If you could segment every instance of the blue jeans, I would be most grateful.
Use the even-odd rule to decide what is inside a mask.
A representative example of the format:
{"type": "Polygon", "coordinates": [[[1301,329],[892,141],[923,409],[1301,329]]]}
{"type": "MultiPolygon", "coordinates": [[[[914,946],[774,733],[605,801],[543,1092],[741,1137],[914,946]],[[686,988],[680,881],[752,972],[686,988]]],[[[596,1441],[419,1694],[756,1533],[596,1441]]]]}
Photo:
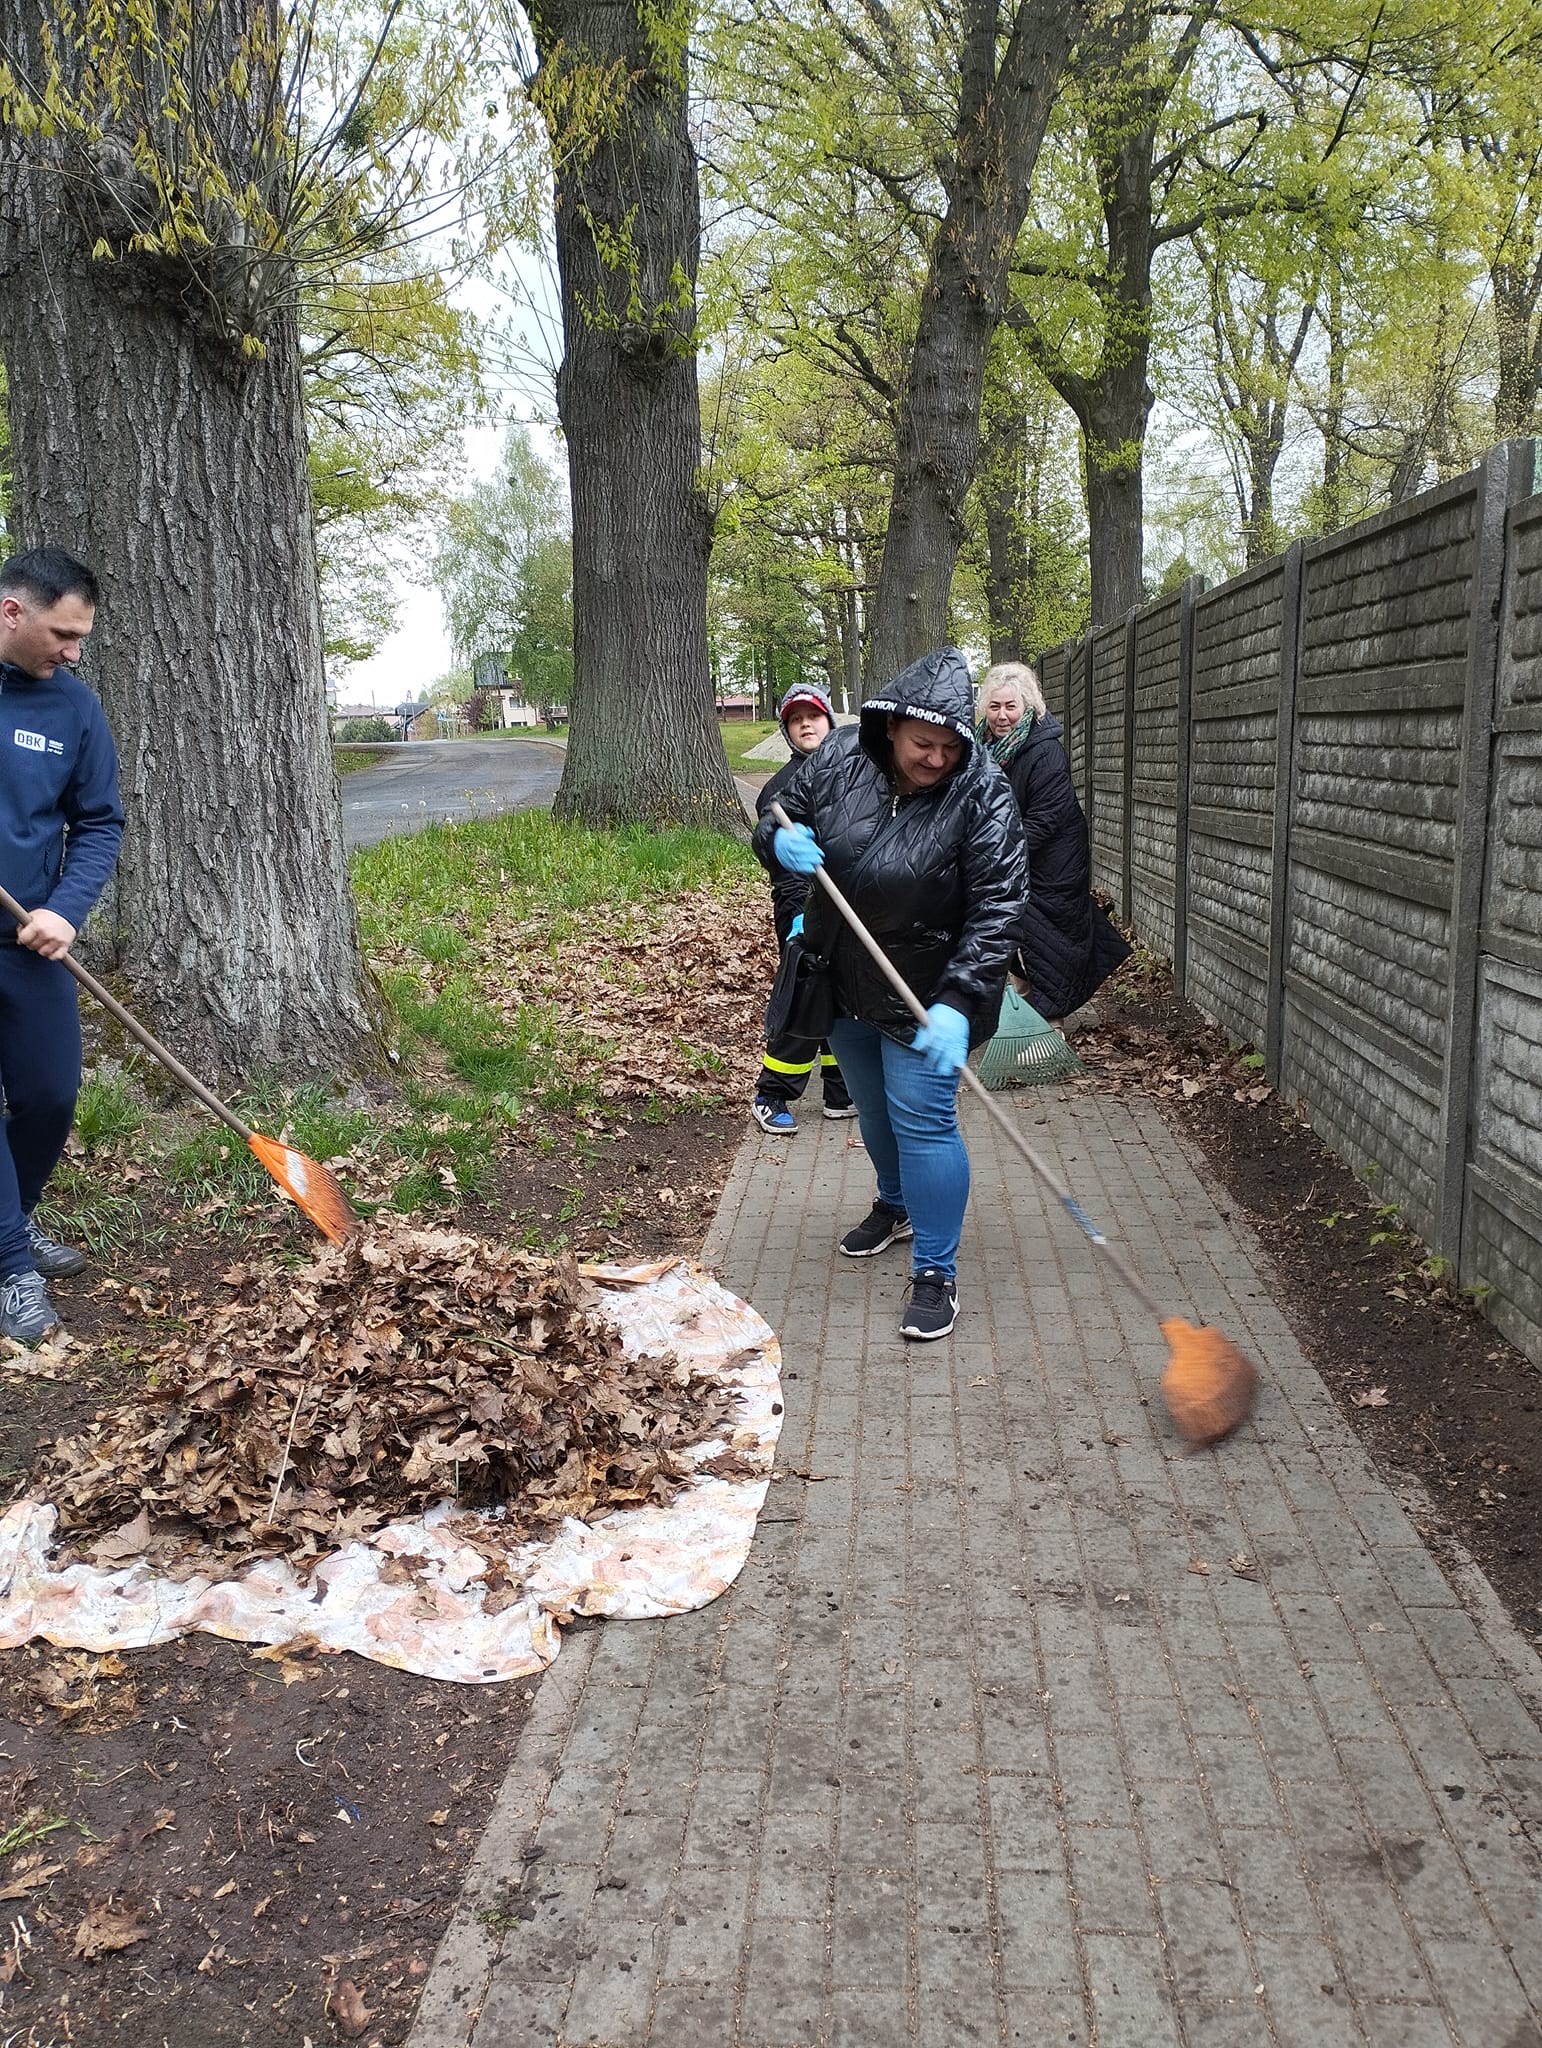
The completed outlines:
{"type": "Polygon", "coordinates": [[[914,1230],[913,1270],[935,1269],[953,1278],[970,1183],[968,1156],[956,1121],[957,1073],[938,1075],[929,1069],[923,1056],[859,1020],[843,1017],[833,1023],[828,1039],[857,1110],[861,1134],[877,1175],[879,1200],[908,1213],[914,1230]]]}

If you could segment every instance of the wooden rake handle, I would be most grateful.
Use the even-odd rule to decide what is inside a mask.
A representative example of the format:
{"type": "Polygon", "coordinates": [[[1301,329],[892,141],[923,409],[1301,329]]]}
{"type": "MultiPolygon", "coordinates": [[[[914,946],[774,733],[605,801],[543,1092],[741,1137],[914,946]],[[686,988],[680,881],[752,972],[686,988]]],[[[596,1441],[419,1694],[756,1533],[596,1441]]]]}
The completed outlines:
{"type": "MultiPolygon", "coordinates": [[[[59,961],[93,997],[190,1092],[226,1124],[245,1142],[250,1144],[254,1133],[235,1113],[216,1096],[159,1041],[70,953],[66,952],[59,961]]],[[[0,907],[21,925],[31,914],[1,886],[0,907]]]]}
{"type": "MultiPolygon", "coordinates": [[[[1068,1215],[1109,1262],[1129,1290],[1159,1324],[1163,1319],[1163,1310],[1123,1254],[1114,1246],[1044,1159],[1030,1145],[968,1065],[959,1068],[960,1083],[969,1088],[1000,1131],[1018,1151],[1035,1175],[1052,1191],[1068,1215]]],[[[822,865],[814,873],[831,902],[919,1024],[927,1023],[926,1010],[822,865]]],[[[791,830],[793,822],[779,802],[773,801],[769,808],[778,824],[791,830]]]]}

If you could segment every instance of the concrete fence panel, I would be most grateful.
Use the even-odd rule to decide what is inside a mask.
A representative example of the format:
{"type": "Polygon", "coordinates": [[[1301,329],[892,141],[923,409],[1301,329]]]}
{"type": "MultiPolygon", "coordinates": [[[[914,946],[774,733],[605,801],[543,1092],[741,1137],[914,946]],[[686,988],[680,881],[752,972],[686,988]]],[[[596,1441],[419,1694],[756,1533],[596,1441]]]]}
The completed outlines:
{"type": "Polygon", "coordinates": [[[1091,729],[1091,804],[1086,806],[1090,833],[1093,885],[1120,901],[1124,886],[1124,825],[1126,721],[1126,628],[1123,623],[1098,629],[1091,637],[1090,659],[1091,729]]]}
{"type": "Polygon", "coordinates": [[[1277,728],[1280,703],[1283,563],[1277,560],[1199,597],[1195,604],[1191,728],[1188,883],[1188,991],[1194,1001],[1239,1040],[1264,1044],[1268,1006],[1277,728]]]}
{"type": "Polygon", "coordinates": [[[1132,701],[1130,802],[1131,880],[1128,914],[1138,929],[1159,952],[1170,958],[1174,949],[1178,746],[1177,741],[1183,602],[1177,595],[1141,611],[1135,623],[1132,701]]]}
{"type": "Polygon", "coordinates": [[[1495,1321],[1533,1356],[1542,1356],[1542,500],[1532,499],[1511,508],[1507,527],[1506,570],[1495,706],[1488,845],[1480,939],[1471,1137],[1461,1263],[1464,1276],[1488,1286],[1495,1321]]]}
{"type": "Polygon", "coordinates": [[[1432,1240],[1437,1226],[1440,1114],[1468,621],[1475,570],[1476,477],[1472,476],[1304,550],[1287,904],[1282,1077],[1286,1097],[1301,1100],[1326,1140],[1357,1168],[1372,1164],[1415,1228],[1432,1240]]]}
{"type": "Polygon", "coordinates": [[[1508,442],[1473,473],[1207,591],[1200,581],[1046,655],[1041,666],[1093,832],[1095,882],[1115,895],[1143,941],[1172,958],[1176,983],[1236,1039],[1263,1047],[1266,1073],[1352,1167],[1366,1172],[1465,1284],[1486,1288],[1496,1321],[1542,1363],[1542,498],[1533,498],[1536,444],[1508,442]]]}
{"type": "Polygon", "coordinates": [[[1069,727],[1069,693],[1070,643],[1065,643],[1044,654],[1036,665],[1047,709],[1056,717],[1064,729],[1069,727]]]}

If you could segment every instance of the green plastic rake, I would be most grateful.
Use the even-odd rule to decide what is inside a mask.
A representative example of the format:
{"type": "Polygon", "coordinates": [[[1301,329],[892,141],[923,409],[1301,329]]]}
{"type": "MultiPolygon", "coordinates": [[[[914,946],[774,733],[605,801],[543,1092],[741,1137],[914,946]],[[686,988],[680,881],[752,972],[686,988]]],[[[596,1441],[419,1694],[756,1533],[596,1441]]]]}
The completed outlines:
{"type": "Polygon", "coordinates": [[[977,1072],[983,1087],[994,1090],[1062,1082],[1086,1071],[1083,1063],[1058,1031],[1008,984],[1004,993],[996,1031],[981,1051],[977,1072]]]}

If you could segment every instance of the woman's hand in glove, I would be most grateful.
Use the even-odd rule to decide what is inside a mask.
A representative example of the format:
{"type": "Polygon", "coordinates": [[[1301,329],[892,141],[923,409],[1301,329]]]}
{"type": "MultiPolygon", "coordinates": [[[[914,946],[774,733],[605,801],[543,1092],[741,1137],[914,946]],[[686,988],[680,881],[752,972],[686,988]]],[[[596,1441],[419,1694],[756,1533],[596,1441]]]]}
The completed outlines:
{"type": "Polygon", "coordinates": [[[824,855],[808,826],[797,824],[790,827],[778,827],[773,837],[772,845],[775,856],[780,865],[793,873],[803,875],[811,874],[824,864],[824,855]]]}
{"type": "Polygon", "coordinates": [[[929,1070],[939,1074],[953,1073],[965,1064],[969,1042],[969,1022],[964,1015],[945,1003],[936,1003],[928,1010],[926,1024],[918,1030],[912,1043],[913,1049],[924,1056],[929,1070]]]}

